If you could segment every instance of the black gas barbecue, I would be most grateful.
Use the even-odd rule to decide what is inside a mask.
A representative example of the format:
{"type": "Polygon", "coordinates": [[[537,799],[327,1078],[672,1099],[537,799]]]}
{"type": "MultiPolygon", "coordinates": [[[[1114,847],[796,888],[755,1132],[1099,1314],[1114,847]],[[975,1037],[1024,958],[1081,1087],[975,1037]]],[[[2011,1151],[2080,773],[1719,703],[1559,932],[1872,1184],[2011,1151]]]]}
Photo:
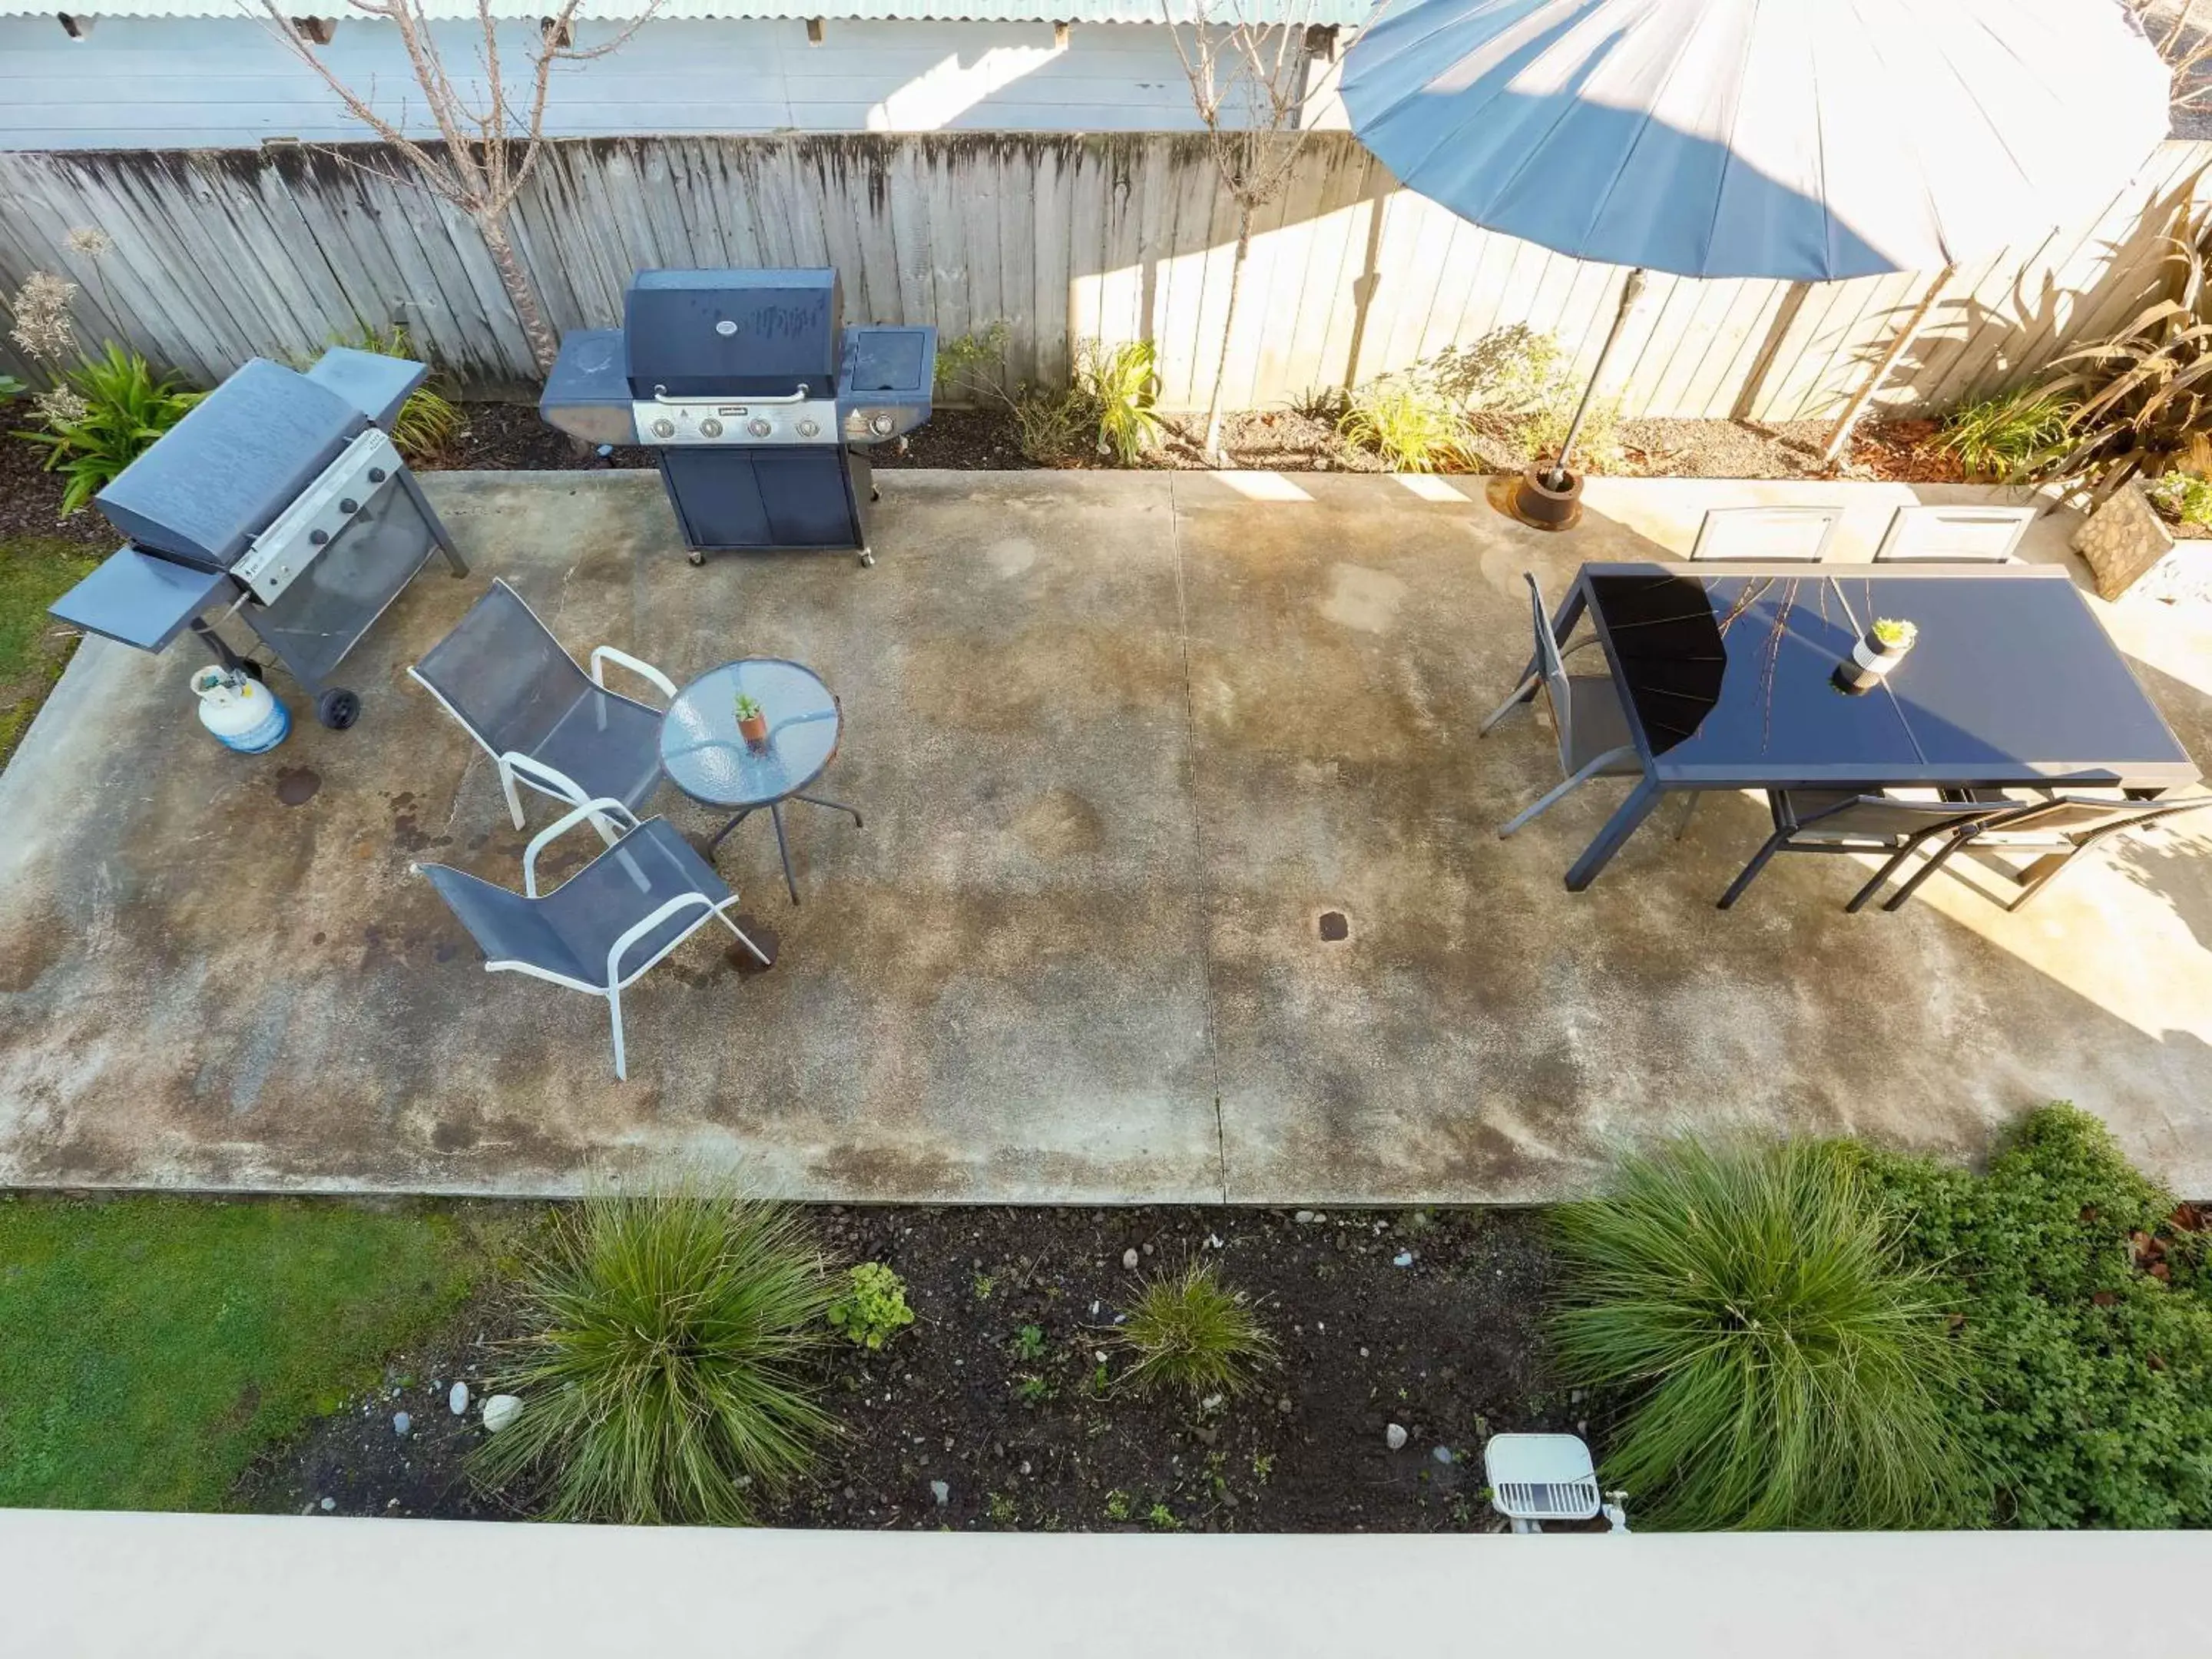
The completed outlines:
{"type": "Polygon", "coordinates": [[[866,447],[902,436],[927,419],[934,372],[936,331],[929,327],[843,325],[840,282],[834,269],[638,271],[626,293],[623,328],[568,333],[539,405],[546,421],[590,443],[653,447],[694,565],[710,550],[852,549],[871,564],[867,507],[875,497],[866,447]]]}
{"type": "Polygon", "coordinates": [[[457,576],[467,569],[391,441],[390,422],[428,371],[420,363],[337,348],[305,374],[258,358],[237,370],[94,498],[106,516],[131,539],[51,608],[52,615],[82,629],[156,653],[189,626],[227,667],[259,667],[234,653],[213,623],[236,615],[315,700],[318,719],[337,730],[351,726],[360,707],[354,692],[326,683],[339,662],[434,553],[441,550],[457,576]]]}

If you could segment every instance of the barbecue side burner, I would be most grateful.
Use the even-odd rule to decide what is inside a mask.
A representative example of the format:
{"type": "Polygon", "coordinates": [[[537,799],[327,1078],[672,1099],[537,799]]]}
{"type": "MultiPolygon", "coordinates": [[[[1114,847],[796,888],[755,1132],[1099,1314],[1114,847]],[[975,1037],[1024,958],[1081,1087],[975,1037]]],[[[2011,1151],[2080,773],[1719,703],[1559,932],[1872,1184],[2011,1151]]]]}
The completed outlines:
{"type": "Polygon", "coordinates": [[[391,440],[391,422],[428,371],[422,364],[346,349],[332,349],[305,375],[267,360],[249,360],[113,480],[94,501],[129,541],[49,609],[61,621],[156,654],[189,627],[225,666],[259,674],[259,663],[240,656],[216,630],[216,622],[237,616],[314,700],[318,720],[335,730],[353,725],[360,703],[353,690],[327,683],[341,660],[436,551],[459,576],[467,568],[391,440]]]}
{"type": "Polygon", "coordinates": [[[788,549],[852,550],[871,565],[868,507],[875,498],[866,448],[908,433],[928,418],[935,364],[936,331],[929,327],[843,325],[840,282],[834,270],[639,270],[626,291],[623,328],[568,333],[539,405],[547,422],[589,443],[652,447],[694,565],[709,550],[788,549]]]}

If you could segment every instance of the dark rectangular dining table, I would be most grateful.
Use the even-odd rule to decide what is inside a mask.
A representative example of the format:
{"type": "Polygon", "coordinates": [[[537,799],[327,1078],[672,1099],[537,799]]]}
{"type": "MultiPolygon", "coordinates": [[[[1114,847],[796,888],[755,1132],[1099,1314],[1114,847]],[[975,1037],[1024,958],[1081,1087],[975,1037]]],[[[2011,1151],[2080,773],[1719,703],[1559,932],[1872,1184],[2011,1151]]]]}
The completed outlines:
{"type": "Polygon", "coordinates": [[[1587,614],[1620,691],[1645,774],[1565,878],[1570,890],[1584,890],[1666,793],[1678,790],[1940,787],[2120,787],[2154,794],[2197,781],[2201,775],[2063,569],[2054,566],[1731,563],[1587,563],[1552,623],[1562,644],[1587,614]],[[1911,620],[1918,629],[1915,647],[1874,690],[1854,696],[1837,688],[1833,672],[1876,617],[1911,620]]]}

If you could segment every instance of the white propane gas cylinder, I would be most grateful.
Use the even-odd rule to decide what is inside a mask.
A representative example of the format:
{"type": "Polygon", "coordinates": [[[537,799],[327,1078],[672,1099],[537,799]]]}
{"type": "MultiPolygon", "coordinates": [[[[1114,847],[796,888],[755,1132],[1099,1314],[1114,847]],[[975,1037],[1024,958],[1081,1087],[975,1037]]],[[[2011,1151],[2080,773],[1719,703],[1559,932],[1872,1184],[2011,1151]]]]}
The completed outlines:
{"type": "Polygon", "coordinates": [[[199,718],[204,727],[228,747],[242,753],[261,753],[278,745],[290,732],[289,709],[264,685],[240,672],[210,664],[194,673],[190,685],[199,700],[199,718]]]}

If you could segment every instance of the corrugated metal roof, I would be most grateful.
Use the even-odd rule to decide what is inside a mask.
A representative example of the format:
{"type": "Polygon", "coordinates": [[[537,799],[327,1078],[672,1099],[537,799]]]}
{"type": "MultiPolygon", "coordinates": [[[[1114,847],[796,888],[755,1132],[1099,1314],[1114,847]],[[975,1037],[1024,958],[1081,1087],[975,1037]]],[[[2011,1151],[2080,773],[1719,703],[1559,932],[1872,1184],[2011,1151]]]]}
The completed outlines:
{"type": "MultiPolygon", "coordinates": [[[[656,15],[671,19],[795,19],[1152,23],[1164,21],[1164,0],[665,0],[656,15]]],[[[240,0],[0,0],[0,16],[53,15],[58,9],[84,16],[188,17],[240,17],[240,0]]],[[[1204,9],[1211,20],[1353,26],[1365,22],[1377,0],[1210,0],[1204,9]]],[[[632,18],[645,9],[646,0],[586,0],[580,13],[585,19],[632,18]]],[[[473,0],[420,0],[423,14],[434,19],[473,19],[477,13],[473,0]]],[[[550,9],[544,0],[492,0],[495,15],[520,19],[537,19],[550,9]]],[[[1178,22],[1194,21],[1200,8],[1195,0],[1164,0],[1178,22]]],[[[344,21],[355,18],[334,1],[310,12],[310,0],[298,0],[300,15],[333,15],[344,21]]]]}

